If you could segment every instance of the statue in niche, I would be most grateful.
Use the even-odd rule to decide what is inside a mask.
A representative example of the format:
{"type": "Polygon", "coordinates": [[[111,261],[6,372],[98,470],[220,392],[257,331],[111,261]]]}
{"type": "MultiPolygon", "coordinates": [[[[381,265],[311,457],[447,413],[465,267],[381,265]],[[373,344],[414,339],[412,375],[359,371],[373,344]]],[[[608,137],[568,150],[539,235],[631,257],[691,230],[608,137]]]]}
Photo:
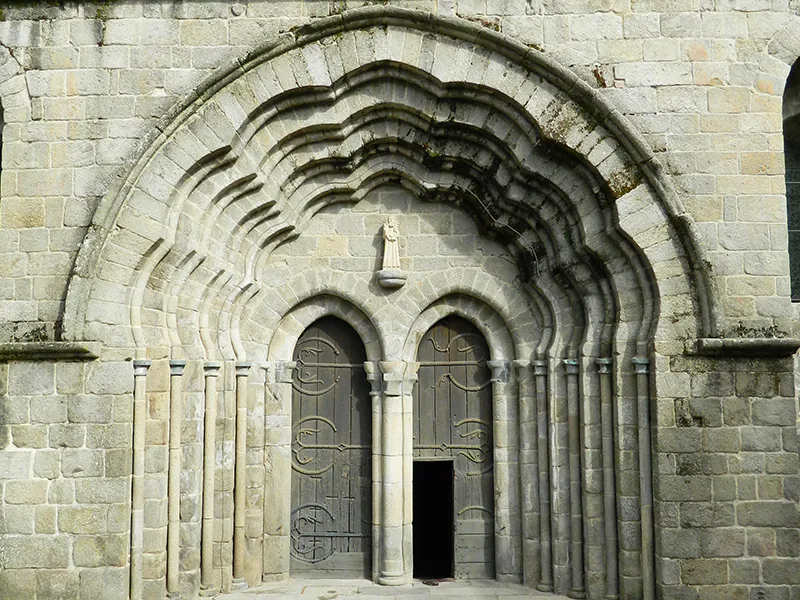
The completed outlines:
{"type": "Polygon", "coordinates": [[[396,216],[388,216],[385,220],[382,230],[383,230],[384,250],[383,257],[382,268],[378,273],[378,283],[383,287],[391,289],[402,287],[406,281],[407,275],[401,268],[399,254],[399,224],[396,216]]]}
{"type": "Polygon", "coordinates": [[[399,225],[396,217],[390,216],[386,218],[383,227],[384,252],[382,269],[400,269],[399,250],[399,225]]]}

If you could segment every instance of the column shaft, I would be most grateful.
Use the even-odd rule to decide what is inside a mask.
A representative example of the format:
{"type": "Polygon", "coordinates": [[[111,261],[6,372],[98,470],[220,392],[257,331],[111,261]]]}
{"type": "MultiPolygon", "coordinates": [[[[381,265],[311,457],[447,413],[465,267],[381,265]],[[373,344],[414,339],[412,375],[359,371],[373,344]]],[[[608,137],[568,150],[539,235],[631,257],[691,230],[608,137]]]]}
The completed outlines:
{"type": "Polygon", "coordinates": [[[597,362],[601,402],[601,421],[604,509],[605,554],[606,570],[606,590],[605,599],[610,600],[615,600],[619,598],[618,549],[617,538],[616,488],[615,471],[614,432],[616,428],[614,423],[612,370],[613,360],[609,358],[599,358],[597,362]]]}
{"type": "Polygon", "coordinates": [[[548,363],[544,360],[537,360],[533,362],[535,379],[538,457],[540,529],[539,533],[541,552],[541,576],[537,589],[548,592],[553,591],[551,536],[550,483],[549,422],[548,399],[548,363]]]}
{"type": "Polygon", "coordinates": [[[247,587],[245,576],[245,531],[247,475],[246,467],[247,461],[247,408],[248,376],[251,363],[241,362],[236,364],[236,407],[235,440],[234,502],[233,576],[232,589],[243,589],[247,587]]]}
{"type": "Polygon", "coordinates": [[[213,559],[213,546],[215,506],[214,502],[215,484],[215,464],[217,401],[217,377],[221,364],[216,362],[207,362],[204,367],[205,371],[205,404],[203,458],[203,484],[201,546],[201,596],[211,596],[217,594],[214,586],[213,559]]]}
{"type": "Polygon", "coordinates": [[[403,483],[404,478],[403,457],[404,446],[403,435],[403,416],[402,385],[406,364],[401,361],[383,361],[378,364],[383,374],[381,444],[382,484],[381,520],[382,524],[381,546],[381,558],[379,582],[385,585],[401,585],[408,582],[404,571],[405,561],[403,555],[403,533],[404,498],[403,483]]]}
{"type": "Polygon", "coordinates": [[[186,364],[186,360],[170,360],[170,389],[169,438],[168,502],[167,555],[167,589],[168,597],[175,599],[180,598],[180,579],[179,575],[180,561],[180,503],[182,458],[181,434],[183,410],[183,394],[182,377],[184,368],[186,364]]]}
{"type": "Polygon", "coordinates": [[[151,364],[151,360],[134,360],[133,430],[132,449],[131,521],[130,589],[130,599],[139,600],[142,596],[144,523],[144,486],[146,406],[146,375],[151,364]]]}
{"type": "Polygon", "coordinates": [[[568,595],[573,598],[585,598],[583,543],[582,490],[581,430],[580,407],[579,364],[577,359],[564,359],[567,381],[568,423],[570,478],[570,501],[571,565],[572,576],[571,587],[568,595]]]}
{"type": "Polygon", "coordinates": [[[516,360],[515,364],[518,384],[520,445],[519,459],[522,514],[523,554],[523,581],[530,586],[537,586],[541,580],[541,555],[538,444],[538,428],[535,392],[531,364],[526,360],[516,360]]]}
{"type": "Polygon", "coordinates": [[[649,359],[637,357],[633,359],[636,376],[639,450],[639,470],[641,514],[642,574],[643,600],[653,600],[655,596],[654,563],[654,530],[651,455],[650,414],[649,370],[649,359]]]}
{"type": "Polygon", "coordinates": [[[519,450],[517,398],[511,376],[509,361],[503,360],[489,360],[486,365],[491,369],[492,395],[492,402],[494,413],[493,434],[494,442],[495,538],[495,567],[498,580],[521,581],[522,573],[522,539],[520,522],[521,512],[518,457],[519,450]]]}
{"type": "Polygon", "coordinates": [[[382,505],[382,401],[381,393],[382,376],[376,362],[368,361],[363,364],[371,387],[370,391],[372,422],[372,554],[372,575],[373,581],[379,581],[380,577],[382,546],[382,521],[381,517],[382,505]]]}

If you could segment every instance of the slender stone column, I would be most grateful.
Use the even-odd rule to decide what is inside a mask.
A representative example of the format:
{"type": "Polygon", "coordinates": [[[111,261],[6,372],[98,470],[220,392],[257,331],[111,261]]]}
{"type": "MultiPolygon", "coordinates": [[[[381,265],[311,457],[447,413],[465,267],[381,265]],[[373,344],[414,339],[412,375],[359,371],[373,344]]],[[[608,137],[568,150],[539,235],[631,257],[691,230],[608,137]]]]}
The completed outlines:
{"type": "Polygon", "coordinates": [[[539,499],[540,527],[539,533],[541,552],[541,578],[536,588],[541,591],[552,592],[553,588],[551,537],[550,482],[549,426],[548,393],[548,364],[546,360],[533,360],[535,384],[538,442],[539,499]]]}
{"type": "Polygon", "coordinates": [[[131,519],[130,592],[130,598],[136,600],[142,598],[143,562],[144,517],[145,426],[147,409],[146,404],[146,376],[149,368],[152,364],[150,360],[135,360],[133,364],[134,370],[133,427],[132,452],[131,519]]]}
{"type": "Polygon", "coordinates": [[[168,507],[167,552],[167,597],[176,600],[180,598],[180,580],[179,576],[180,554],[180,502],[182,459],[181,435],[183,411],[183,394],[182,377],[184,368],[186,364],[186,360],[170,360],[170,405],[169,430],[168,507]]]}
{"type": "Polygon", "coordinates": [[[529,360],[515,360],[518,389],[519,408],[520,452],[519,454],[523,545],[523,580],[526,585],[535,586],[541,582],[541,552],[538,447],[538,428],[533,371],[529,360]]]}
{"type": "Polygon", "coordinates": [[[570,520],[571,542],[571,565],[572,575],[571,586],[568,596],[572,598],[585,598],[583,546],[582,492],[581,439],[579,370],[579,361],[575,359],[564,359],[567,382],[568,424],[570,476],[570,520]]]}
{"type": "Polygon", "coordinates": [[[603,467],[604,514],[606,578],[606,600],[617,600],[619,596],[619,584],[617,530],[614,432],[616,428],[614,423],[612,367],[614,359],[608,358],[598,358],[596,361],[599,377],[601,408],[602,461],[603,467]]]}
{"type": "Polygon", "coordinates": [[[403,484],[404,505],[403,520],[403,546],[404,568],[406,582],[410,583],[413,577],[413,424],[413,388],[418,379],[419,362],[407,363],[403,385],[402,409],[403,413],[403,467],[404,471],[403,484]]]}
{"type": "Polygon", "coordinates": [[[372,412],[372,524],[372,572],[373,580],[377,582],[380,577],[382,546],[382,521],[381,517],[382,497],[382,447],[381,443],[382,437],[382,404],[381,400],[382,378],[377,362],[366,361],[364,365],[368,381],[371,387],[370,393],[372,412]]]}
{"type": "Polygon", "coordinates": [[[382,480],[381,517],[381,556],[378,582],[384,585],[401,585],[408,582],[404,568],[405,563],[403,555],[403,524],[404,504],[403,481],[404,477],[403,460],[403,428],[402,389],[406,363],[402,361],[380,361],[379,366],[383,376],[381,444],[382,480]]]}
{"type": "Polygon", "coordinates": [[[234,503],[233,577],[232,589],[240,590],[247,587],[245,576],[245,536],[247,474],[246,470],[247,460],[247,398],[248,378],[251,362],[238,362],[236,366],[236,409],[235,440],[234,503]]]}
{"type": "Polygon", "coordinates": [[[632,359],[636,377],[639,451],[639,465],[641,516],[642,574],[643,600],[653,600],[655,596],[654,567],[654,533],[651,454],[650,414],[649,369],[650,362],[648,358],[636,357],[632,359]]]}
{"type": "Polygon", "coordinates": [[[205,407],[203,457],[203,484],[201,546],[201,580],[200,595],[205,597],[217,595],[217,591],[214,586],[213,557],[215,472],[215,462],[217,399],[217,378],[221,366],[219,362],[206,362],[204,366],[205,384],[205,407]]]}
{"type": "Polygon", "coordinates": [[[510,362],[502,360],[488,360],[487,365],[491,370],[491,375],[494,415],[493,435],[494,439],[495,539],[495,565],[498,580],[521,582],[522,568],[521,512],[518,459],[519,453],[518,419],[516,390],[511,379],[510,362]]]}

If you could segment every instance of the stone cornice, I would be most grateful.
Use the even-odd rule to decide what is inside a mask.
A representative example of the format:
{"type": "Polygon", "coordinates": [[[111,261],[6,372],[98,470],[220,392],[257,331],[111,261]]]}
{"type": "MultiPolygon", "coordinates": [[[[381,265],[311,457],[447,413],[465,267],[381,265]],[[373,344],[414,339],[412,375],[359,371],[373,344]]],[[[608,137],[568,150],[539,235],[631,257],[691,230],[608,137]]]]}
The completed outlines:
{"type": "Polygon", "coordinates": [[[686,354],[699,356],[722,357],[771,358],[782,358],[792,356],[800,347],[800,339],[794,338],[700,338],[686,343],[686,354]]]}
{"type": "Polygon", "coordinates": [[[7,361],[61,360],[81,360],[90,361],[98,358],[102,346],[100,342],[22,342],[0,343],[0,362],[7,361]]]}

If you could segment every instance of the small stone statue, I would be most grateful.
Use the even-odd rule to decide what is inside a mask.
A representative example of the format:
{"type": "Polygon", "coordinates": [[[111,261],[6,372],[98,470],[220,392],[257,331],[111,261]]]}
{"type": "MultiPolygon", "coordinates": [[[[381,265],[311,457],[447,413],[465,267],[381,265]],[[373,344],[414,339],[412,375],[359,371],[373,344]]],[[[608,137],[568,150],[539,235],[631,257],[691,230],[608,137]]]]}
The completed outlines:
{"type": "Polygon", "coordinates": [[[383,287],[392,289],[402,287],[406,281],[407,275],[401,268],[399,254],[399,226],[397,217],[393,216],[388,216],[385,221],[383,227],[384,250],[382,268],[377,275],[378,283],[383,287]]]}
{"type": "Polygon", "coordinates": [[[396,217],[390,216],[385,219],[383,227],[384,250],[382,270],[393,269],[400,269],[399,250],[399,225],[396,217]]]}

